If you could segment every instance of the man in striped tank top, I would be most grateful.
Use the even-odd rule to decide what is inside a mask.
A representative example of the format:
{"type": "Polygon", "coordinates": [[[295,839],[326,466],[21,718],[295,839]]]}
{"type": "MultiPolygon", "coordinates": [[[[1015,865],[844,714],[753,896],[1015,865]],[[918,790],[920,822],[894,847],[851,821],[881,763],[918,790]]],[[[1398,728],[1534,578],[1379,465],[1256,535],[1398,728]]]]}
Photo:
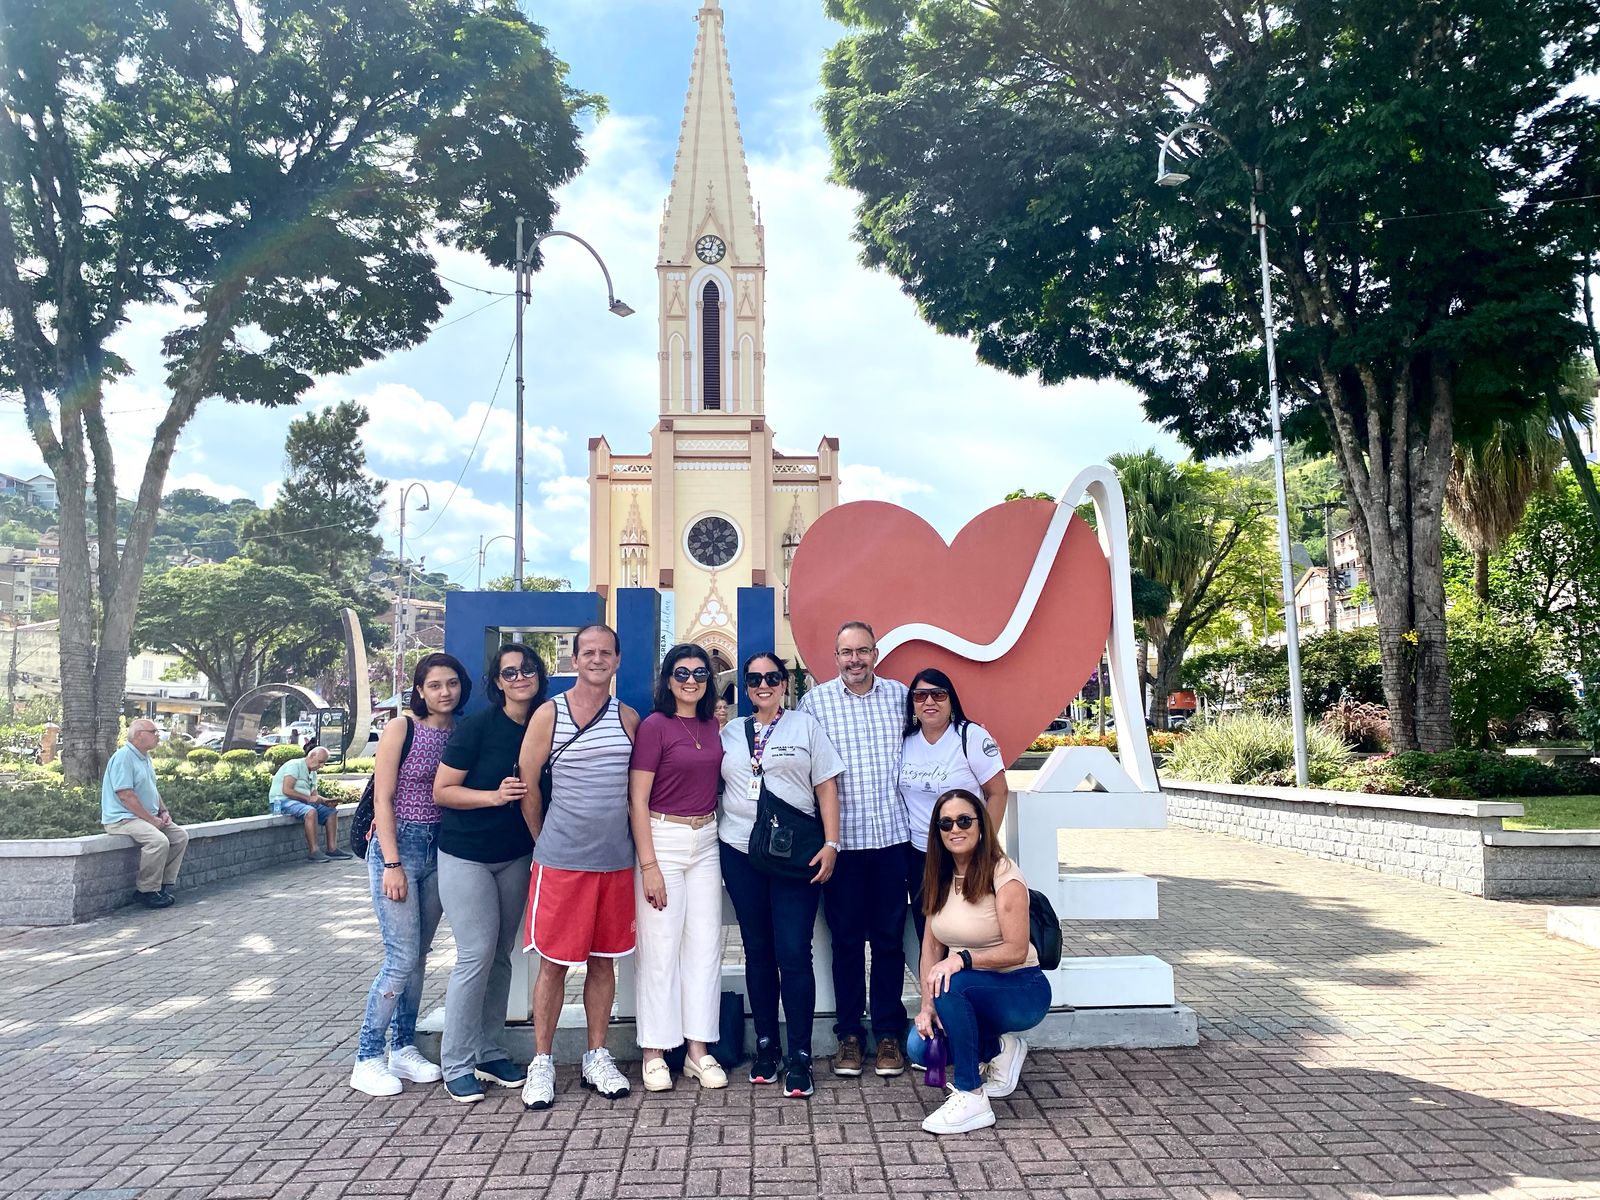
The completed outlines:
{"type": "Polygon", "coordinates": [[[620,641],[612,628],[597,623],[578,631],[572,651],[578,680],[570,690],[541,706],[529,722],[519,761],[521,778],[533,784],[549,761],[553,786],[548,811],[544,808],[538,787],[531,786],[523,803],[524,817],[535,838],[533,875],[524,925],[524,951],[540,955],[534,991],[535,1056],[529,1067],[522,1098],[528,1109],[547,1109],[554,1101],[553,1042],[570,967],[586,965],[584,997],[589,1049],[582,1061],[582,1082],[611,1100],[629,1094],[629,1086],[605,1045],[615,993],[614,961],[635,949],[634,850],[629,822],[628,771],[639,715],[610,694],[620,660],[620,641]]]}

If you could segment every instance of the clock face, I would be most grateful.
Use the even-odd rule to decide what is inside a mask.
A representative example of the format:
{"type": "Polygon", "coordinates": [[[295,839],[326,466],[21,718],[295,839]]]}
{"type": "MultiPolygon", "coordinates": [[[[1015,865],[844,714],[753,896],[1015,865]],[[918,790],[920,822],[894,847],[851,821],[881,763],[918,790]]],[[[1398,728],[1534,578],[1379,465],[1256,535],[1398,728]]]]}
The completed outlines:
{"type": "Polygon", "coordinates": [[[740,537],[738,531],[730,521],[720,516],[709,516],[698,519],[689,529],[684,542],[691,558],[703,568],[713,569],[725,566],[737,556],[740,548],[740,537]]]}
{"type": "Polygon", "coordinates": [[[723,258],[726,252],[726,245],[720,237],[712,234],[708,234],[700,238],[696,244],[696,254],[699,259],[708,264],[715,264],[723,258]]]}

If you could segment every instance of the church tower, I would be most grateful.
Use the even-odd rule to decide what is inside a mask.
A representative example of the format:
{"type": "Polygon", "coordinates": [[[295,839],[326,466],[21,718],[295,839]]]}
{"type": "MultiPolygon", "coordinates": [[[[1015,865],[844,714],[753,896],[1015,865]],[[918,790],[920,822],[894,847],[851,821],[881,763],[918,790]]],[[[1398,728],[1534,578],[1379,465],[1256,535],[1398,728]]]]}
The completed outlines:
{"type": "Polygon", "coordinates": [[[765,415],[766,236],[752,195],[736,109],[718,0],[703,0],[672,181],[661,220],[657,258],[659,415],[648,455],[615,455],[603,436],[589,442],[591,498],[590,569],[592,586],[606,595],[614,618],[616,587],[655,586],[674,593],[674,639],[706,645],[719,669],[737,666],[736,589],[742,586],[770,586],[779,592],[778,653],[792,660],[795,650],[787,619],[788,573],[795,547],[809,524],[838,502],[838,439],[824,437],[815,456],[778,453],[765,415]]]}

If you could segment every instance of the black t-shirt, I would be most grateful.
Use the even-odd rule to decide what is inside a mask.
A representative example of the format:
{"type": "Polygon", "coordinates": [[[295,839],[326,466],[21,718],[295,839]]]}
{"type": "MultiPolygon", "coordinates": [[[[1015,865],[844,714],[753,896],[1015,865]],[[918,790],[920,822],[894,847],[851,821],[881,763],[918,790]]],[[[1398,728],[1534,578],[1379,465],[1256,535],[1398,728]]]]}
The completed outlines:
{"type": "MultiPolygon", "coordinates": [[[[509,718],[499,707],[474,714],[459,723],[441,757],[441,765],[466,771],[465,788],[494,792],[516,767],[526,726],[509,718]]],[[[462,810],[442,807],[438,849],[457,858],[486,863],[506,862],[531,853],[534,844],[518,804],[462,810]]]]}

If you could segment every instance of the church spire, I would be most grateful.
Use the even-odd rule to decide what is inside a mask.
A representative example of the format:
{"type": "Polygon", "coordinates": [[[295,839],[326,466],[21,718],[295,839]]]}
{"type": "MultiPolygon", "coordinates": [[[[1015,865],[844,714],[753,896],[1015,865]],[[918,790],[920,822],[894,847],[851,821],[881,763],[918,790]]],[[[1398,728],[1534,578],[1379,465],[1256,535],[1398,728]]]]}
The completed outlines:
{"type": "Polygon", "coordinates": [[[748,177],[723,32],[723,12],[717,0],[705,0],[697,15],[699,26],[671,188],[661,227],[659,261],[662,265],[695,263],[695,242],[710,233],[725,243],[727,265],[764,266],[764,247],[748,177]]]}

